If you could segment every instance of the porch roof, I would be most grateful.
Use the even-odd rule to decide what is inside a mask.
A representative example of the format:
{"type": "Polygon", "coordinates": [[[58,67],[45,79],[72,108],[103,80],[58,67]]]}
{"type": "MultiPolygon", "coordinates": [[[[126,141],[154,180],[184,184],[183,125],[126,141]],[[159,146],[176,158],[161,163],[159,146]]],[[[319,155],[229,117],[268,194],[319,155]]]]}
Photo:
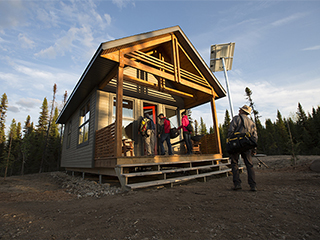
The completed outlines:
{"type": "MultiPolygon", "coordinates": [[[[215,94],[215,100],[225,96],[226,96],[226,92],[200,55],[178,25],[173,27],[167,28],[140,34],[103,43],[101,43],[69,97],[56,122],[64,124],[68,120],[75,110],[93,89],[97,88],[106,79],[119,63],[116,61],[103,57],[103,53],[121,49],[127,46],[132,46],[146,42],[149,39],[155,39],[166,35],[170,36],[170,34],[176,37],[181,47],[186,52],[192,63],[194,63],[194,68],[198,70],[205,80],[210,88],[212,88],[215,94]]],[[[201,105],[208,102],[208,98],[201,98],[194,101],[189,100],[189,107],[193,107],[201,105]]],[[[184,91],[188,88],[182,85],[181,89],[184,91]]],[[[174,83],[174,86],[178,88],[180,83],[174,83]]]]}

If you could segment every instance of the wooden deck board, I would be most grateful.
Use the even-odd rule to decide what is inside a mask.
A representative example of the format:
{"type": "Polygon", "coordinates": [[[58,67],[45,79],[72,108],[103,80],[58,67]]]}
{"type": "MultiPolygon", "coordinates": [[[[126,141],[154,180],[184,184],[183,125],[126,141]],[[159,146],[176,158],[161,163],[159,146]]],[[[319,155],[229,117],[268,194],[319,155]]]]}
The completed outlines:
{"type": "Polygon", "coordinates": [[[167,173],[175,173],[189,171],[200,169],[208,169],[216,167],[225,166],[231,165],[229,163],[225,163],[223,164],[217,164],[202,166],[198,167],[184,168],[175,169],[156,171],[148,171],[142,172],[126,173],[122,174],[122,176],[127,177],[136,177],[140,176],[157,175],[167,173]]]}
{"type": "Polygon", "coordinates": [[[125,186],[129,188],[132,190],[141,188],[145,188],[155,186],[163,185],[181,182],[188,181],[194,179],[202,178],[214,175],[222,174],[224,173],[231,172],[231,169],[226,169],[222,170],[213,172],[205,173],[194,175],[178,177],[170,179],[168,179],[153,181],[138,183],[128,184],[125,186]]]}

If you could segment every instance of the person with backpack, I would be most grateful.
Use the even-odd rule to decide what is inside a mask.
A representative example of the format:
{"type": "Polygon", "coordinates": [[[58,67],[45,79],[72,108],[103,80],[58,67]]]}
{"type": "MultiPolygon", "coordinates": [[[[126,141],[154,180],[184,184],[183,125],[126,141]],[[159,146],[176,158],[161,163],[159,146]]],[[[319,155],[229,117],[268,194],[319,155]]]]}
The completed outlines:
{"type": "Polygon", "coordinates": [[[155,139],[155,125],[152,119],[150,118],[149,114],[146,114],[145,118],[142,119],[140,125],[140,132],[143,137],[143,139],[145,144],[146,152],[148,156],[154,155],[155,139]]]}
{"type": "Polygon", "coordinates": [[[160,155],[165,155],[165,150],[163,144],[164,141],[166,141],[168,149],[168,153],[169,155],[173,155],[172,150],[172,148],[170,140],[170,121],[165,117],[163,113],[162,113],[158,115],[158,117],[160,121],[159,128],[159,132],[158,136],[160,141],[159,140],[160,148],[160,155]]]}
{"type": "MultiPolygon", "coordinates": [[[[255,149],[246,150],[230,154],[231,165],[232,169],[234,187],[233,190],[238,190],[242,189],[241,184],[241,180],[239,175],[238,162],[240,154],[243,159],[246,166],[248,179],[248,183],[251,191],[257,191],[255,179],[255,172],[253,168],[253,164],[252,157],[255,153],[255,149]]],[[[247,116],[251,114],[252,109],[246,105],[245,105],[239,109],[239,114],[233,118],[230,124],[228,131],[228,138],[236,132],[244,133],[249,132],[257,143],[258,137],[255,123],[247,116]]]]}
{"type": "Polygon", "coordinates": [[[181,124],[182,122],[181,126],[178,127],[178,130],[183,129],[183,137],[186,144],[187,149],[187,153],[188,155],[193,153],[192,149],[193,149],[192,143],[191,141],[191,137],[192,127],[190,128],[191,125],[187,115],[186,111],[183,111],[181,115],[182,117],[181,124]]]}

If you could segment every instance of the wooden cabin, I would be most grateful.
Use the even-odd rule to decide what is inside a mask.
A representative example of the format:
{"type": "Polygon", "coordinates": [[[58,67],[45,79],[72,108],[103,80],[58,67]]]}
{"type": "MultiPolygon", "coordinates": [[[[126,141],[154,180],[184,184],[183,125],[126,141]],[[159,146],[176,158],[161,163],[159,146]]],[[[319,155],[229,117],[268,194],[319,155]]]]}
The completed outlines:
{"type": "MultiPolygon", "coordinates": [[[[61,166],[71,171],[104,175],[116,175],[128,184],[128,177],[121,178],[120,174],[136,173],[137,169],[144,168],[144,172],[159,171],[172,164],[173,168],[180,166],[192,169],[196,166],[204,166],[227,163],[222,157],[215,102],[218,98],[225,97],[226,92],[206,64],[179,26],[176,26],[102,43],[97,50],[75,87],[59,116],[57,122],[65,125],[62,150],[61,166]],[[214,150],[209,154],[184,155],[183,144],[177,144],[173,146],[174,156],[145,156],[144,142],[138,131],[140,118],[148,113],[156,124],[157,116],[162,112],[170,121],[173,126],[178,127],[182,121],[180,112],[210,102],[215,133],[209,143],[214,150]]],[[[172,144],[182,140],[182,135],[172,140],[172,144]]],[[[160,179],[164,181],[167,177],[162,173],[160,179]]],[[[154,151],[158,153],[158,140],[154,151]]]]}

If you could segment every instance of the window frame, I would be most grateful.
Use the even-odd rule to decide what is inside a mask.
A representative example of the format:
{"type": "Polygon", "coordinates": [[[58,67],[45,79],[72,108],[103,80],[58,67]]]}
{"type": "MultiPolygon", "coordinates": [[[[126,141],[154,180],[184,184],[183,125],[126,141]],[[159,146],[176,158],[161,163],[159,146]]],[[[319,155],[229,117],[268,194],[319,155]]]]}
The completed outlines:
{"type": "MultiPolygon", "coordinates": [[[[128,121],[129,122],[134,122],[135,120],[135,99],[133,98],[124,97],[123,100],[124,101],[128,101],[132,102],[132,116],[130,117],[125,116],[124,111],[125,111],[123,107],[122,110],[122,115],[123,113],[122,120],[122,124],[124,128],[124,124],[123,123],[128,121]]],[[[115,122],[116,116],[116,110],[115,106],[116,102],[116,95],[113,95],[111,99],[112,103],[112,122],[115,122]]],[[[126,136],[122,131],[122,138],[127,138],[126,136]]],[[[122,103],[123,105],[123,102],[122,103]]]]}
{"type": "Polygon", "coordinates": [[[78,142],[77,146],[81,146],[89,144],[89,135],[90,129],[91,107],[91,103],[89,99],[80,109],[79,116],[78,136],[78,142]],[[82,134],[81,131],[81,130],[83,130],[82,134]],[[87,139],[86,136],[86,132],[87,134],[87,139]],[[82,142],[81,140],[82,137],[82,142]]]}
{"type": "Polygon", "coordinates": [[[72,127],[72,121],[71,119],[68,123],[67,130],[67,135],[66,148],[69,149],[71,145],[71,141],[72,127]]]}

